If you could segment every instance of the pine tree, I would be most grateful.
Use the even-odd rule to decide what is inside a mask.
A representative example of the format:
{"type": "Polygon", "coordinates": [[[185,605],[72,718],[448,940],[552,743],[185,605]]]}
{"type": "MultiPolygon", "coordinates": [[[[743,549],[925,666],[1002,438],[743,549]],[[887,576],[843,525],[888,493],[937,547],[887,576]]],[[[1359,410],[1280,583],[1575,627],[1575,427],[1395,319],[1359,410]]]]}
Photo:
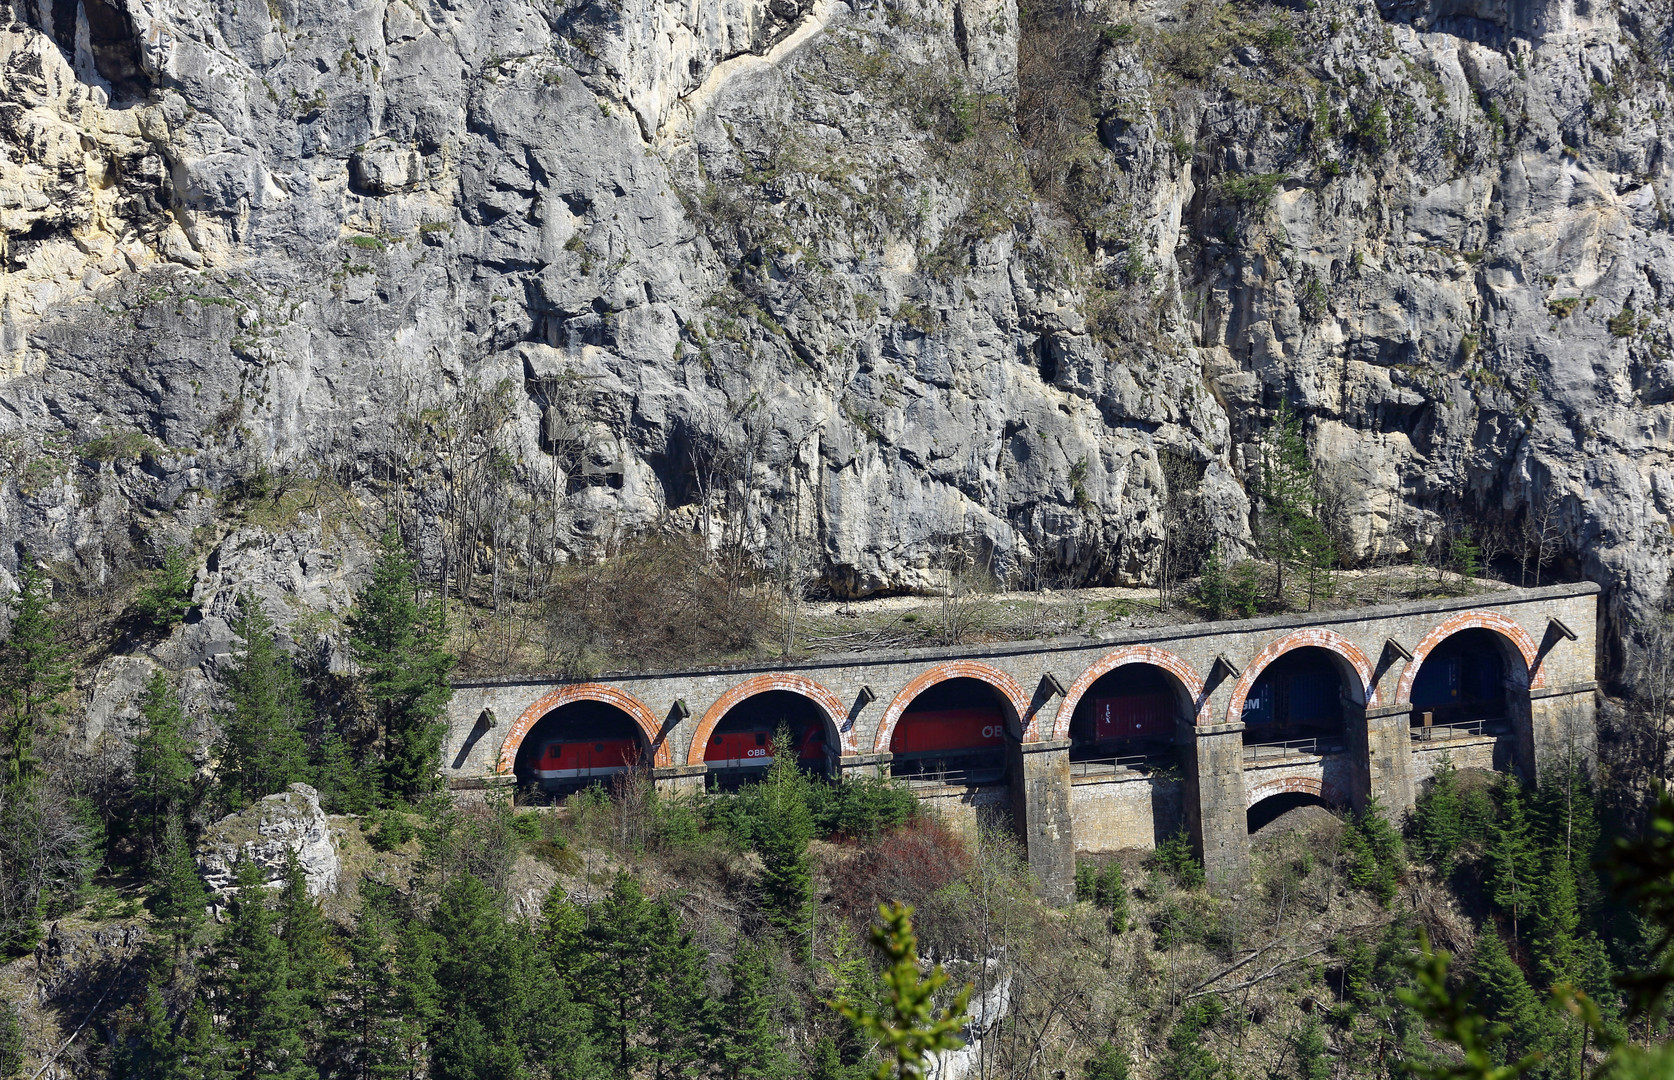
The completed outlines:
{"type": "Polygon", "coordinates": [[[589,923],[585,937],[588,963],[578,982],[582,999],[590,1005],[599,1044],[613,1062],[619,1075],[634,1076],[645,1054],[641,1041],[649,1018],[653,980],[660,976],[653,964],[656,947],[654,936],[656,923],[651,902],[645,898],[637,879],[625,872],[618,874],[609,893],[589,908],[589,923]]]}
{"type": "Polygon", "coordinates": [[[1462,810],[1457,771],[1449,760],[1445,758],[1433,776],[1430,790],[1417,801],[1416,820],[1419,845],[1426,860],[1431,863],[1443,878],[1451,875],[1454,856],[1464,839],[1462,810]]]}
{"type": "Polygon", "coordinates": [[[1472,972],[1479,987],[1481,1008],[1487,1018],[1506,1027],[1505,1057],[1516,1059],[1541,1048],[1546,1020],[1538,999],[1522,971],[1512,959],[1497,931],[1490,925],[1484,926],[1479,936],[1472,972]]]}
{"type": "Polygon", "coordinates": [[[383,761],[383,790],[390,799],[411,800],[436,788],[443,728],[440,718],[452,693],[448,678],[455,659],[447,653],[444,610],[438,601],[422,605],[415,599],[416,581],[414,567],[397,532],[392,529],[382,539],[382,551],[371,578],[356,596],[355,609],[349,617],[350,644],[380,726],[383,761]]]}
{"type": "Polygon", "coordinates": [[[1218,538],[1211,542],[1199,575],[1193,598],[1208,619],[1218,620],[1225,614],[1229,601],[1229,590],[1226,568],[1221,555],[1220,543],[1218,538]]]}
{"type": "Polygon", "coordinates": [[[937,1010],[933,1002],[949,978],[938,963],[926,977],[920,975],[917,942],[911,921],[912,907],[892,903],[879,908],[882,923],[873,927],[870,935],[874,944],[883,952],[888,965],[883,973],[878,1005],[841,995],[830,1004],[878,1047],[882,1059],[874,1077],[883,1080],[893,1074],[901,1080],[923,1080],[931,1054],[964,1046],[960,1033],[967,1020],[967,1009],[972,988],[969,983],[956,994],[945,1008],[937,1010]]]}
{"type": "Polygon", "coordinates": [[[147,727],[136,744],[133,777],[134,831],[145,839],[148,853],[156,853],[161,842],[163,829],[171,817],[187,817],[192,809],[193,782],[196,772],[185,735],[186,721],[179,699],[165,674],[159,669],[148,682],[141,703],[141,712],[147,727]]]}
{"type": "Polygon", "coordinates": [[[1275,566],[1274,598],[1282,604],[1286,598],[1286,571],[1294,567],[1306,573],[1310,605],[1325,581],[1322,572],[1337,559],[1330,533],[1317,521],[1318,499],[1314,471],[1299,417],[1283,402],[1259,443],[1257,496],[1261,510],[1258,520],[1257,538],[1263,553],[1275,566]]]}
{"type": "Polygon", "coordinates": [[[1533,945],[1538,964],[1547,984],[1562,982],[1577,983],[1582,975],[1579,933],[1580,918],[1573,867],[1561,848],[1555,846],[1547,851],[1543,874],[1535,891],[1533,945]]]}
{"type": "Polygon", "coordinates": [[[195,941],[204,924],[207,896],[185,836],[179,813],[175,810],[164,825],[159,851],[150,864],[150,904],[153,914],[164,929],[171,944],[175,962],[195,941]]]}
{"type": "Polygon", "coordinates": [[[333,718],[327,717],[322,720],[322,729],[313,767],[313,785],[319,793],[322,805],[329,813],[352,814],[366,814],[377,805],[377,792],[367,783],[365,772],[357,766],[333,718]]]}
{"type": "Polygon", "coordinates": [[[140,593],[135,602],[135,611],[143,622],[153,630],[166,631],[185,619],[191,607],[191,596],[195,572],[186,548],[179,546],[169,546],[164,553],[163,563],[140,593]]]}
{"type": "Polygon", "coordinates": [[[761,894],[768,921],[777,929],[795,953],[806,956],[812,899],[812,874],[807,849],[813,835],[813,819],[808,807],[807,780],[796,763],[791,735],[787,727],[781,724],[773,740],[778,750],[758,793],[762,801],[756,824],[756,846],[763,859],[761,894]]]}
{"type": "Polygon", "coordinates": [[[561,981],[569,987],[576,987],[586,964],[585,943],[587,916],[578,905],[570,901],[561,884],[554,883],[543,902],[542,915],[541,946],[561,981]]]}
{"type": "MultiPolygon", "coordinates": [[[[123,1037],[116,1059],[116,1074],[128,1080],[184,1080],[179,1068],[180,1051],[177,1045],[176,1025],[168,1007],[166,965],[153,964],[139,1003],[123,1026],[123,1037]]],[[[10,1076],[1,1066],[0,1077],[10,1076]]]]}
{"type": "Polygon", "coordinates": [[[11,604],[11,618],[8,636],[0,645],[0,752],[4,754],[4,783],[23,783],[36,770],[35,743],[50,722],[62,713],[60,698],[70,687],[71,673],[56,617],[50,611],[51,583],[41,565],[25,550],[20,561],[19,590],[11,604]]]}
{"type": "Polygon", "coordinates": [[[1131,1061],[1127,1052],[1107,1039],[1095,1049],[1093,1055],[1084,1062],[1082,1068],[1082,1080],[1131,1080],[1131,1061]]]}
{"type": "Polygon", "coordinates": [[[310,1045],[317,1045],[324,1037],[324,1010],[327,992],[336,976],[334,954],[330,942],[330,935],[317,903],[309,893],[306,877],[294,852],[288,851],[283,885],[278,898],[277,915],[280,939],[284,944],[290,985],[307,1020],[306,1035],[310,1045]]]}
{"type": "Polygon", "coordinates": [[[1327,1053],[1325,1040],[1317,1017],[1312,1016],[1291,1036],[1291,1046],[1296,1062],[1295,1077],[1299,1080],[1332,1080],[1332,1063],[1327,1053]]]}
{"type": "Polygon", "coordinates": [[[740,945],[735,950],[728,968],[729,988],[721,1004],[722,1027],[714,1042],[713,1064],[717,1075],[723,1080],[784,1080],[792,1075],[791,1063],[781,1048],[782,1032],[776,1016],[772,994],[772,966],[761,947],[740,945]]]}
{"type": "Polygon", "coordinates": [[[653,942],[649,969],[656,973],[647,986],[646,1007],[649,1015],[647,1055],[658,1080],[695,1076],[709,1051],[711,1033],[720,1043],[734,1039],[732,1018],[728,1018],[725,1030],[714,1031],[714,1011],[705,978],[705,955],[667,897],[660,897],[652,908],[649,938],[653,942]]]}
{"type": "Polygon", "coordinates": [[[215,956],[218,1012],[224,1015],[232,1075],[240,1080],[304,1080],[315,1075],[302,1036],[308,1020],[301,997],[292,984],[285,944],[280,940],[262,874],[248,858],[241,858],[235,870],[236,891],[229,902],[229,913],[215,956]]]}
{"type": "Polygon", "coordinates": [[[398,1045],[394,1057],[386,1062],[380,1076],[413,1078],[425,1075],[430,1039],[440,1025],[443,1013],[441,992],[436,979],[438,946],[437,937],[426,922],[410,912],[404,918],[393,920],[395,931],[395,1015],[397,1020],[393,1031],[398,1045]]]}
{"type": "Polygon", "coordinates": [[[1521,786],[1515,778],[1507,776],[1502,779],[1498,792],[1499,811],[1490,828],[1486,855],[1488,895],[1498,909],[1511,918],[1514,938],[1520,935],[1520,924],[1531,911],[1539,862],[1524,809],[1521,786]]]}
{"type": "Polygon", "coordinates": [[[250,593],[244,593],[232,627],[245,648],[220,685],[225,702],[221,717],[223,731],[219,771],[224,797],[230,806],[241,806],[308,777],[306,747],[303,734],[310,713],[293,660],[279,645],[274,625],[260,600],[250,593]]]}
{"type": "Polygon", "coordinates": [[[1093,898],[1096,905],[1107,910],[1110,933],[1117,934],[1124,932],[1129,926],[1129,896],[1123,880],[1121,863],[1112,861],[1106,864],[1098,873],[1093,883],[1093,898]]]}
{"type": "Polygon", "coordinates": [[[328,1019],[328,1057],[340,1064],[341,1075],[350,1080],[393,1080],[404,1075],[406,1062],[402,1061],[397,1004],[397,966],[386,909],[388,899],[382,891],[363,885],[362,903],[347,945],[346,961],[337,971],[337,978],[329,998],[332,1004],[328,1019]]]}

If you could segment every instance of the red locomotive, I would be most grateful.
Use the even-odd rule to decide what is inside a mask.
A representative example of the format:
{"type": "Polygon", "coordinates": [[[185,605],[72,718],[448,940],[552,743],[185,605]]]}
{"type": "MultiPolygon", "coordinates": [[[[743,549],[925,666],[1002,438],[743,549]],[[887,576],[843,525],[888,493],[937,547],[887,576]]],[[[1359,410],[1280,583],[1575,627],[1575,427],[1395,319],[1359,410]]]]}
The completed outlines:
{"type": "MultiPolygon", "coordinates": [[[[705,750],[704,762],[712,770],[743,768],[764,768],[772,764],[775,750],[770,729],[765,726],[755,726],[748,729],[714,733],[710,738],[705,750]]],[[[821,764],[825,754],[824,740],[818,726],[810,723],[796,744],[798,763],[813,765],[821,764]]]]}
{"type": "Polygon", "coordinates": [[[551,740],[542,746],[534,768],[534,775],[543,781],[554,782],[608,777],[627,770],[639,759],[639,748],[635,739],[620,739],[577,741],[551,740]]]}
{"type": "Polygon", "coordinates": [[[1004,746],[1005,725],[1003,720],[990,709],[951,709],[936,711],[910,712],[902,716],[891,738],[890,751],[896,755],[960,752],[998,749],[1004,746]]]}

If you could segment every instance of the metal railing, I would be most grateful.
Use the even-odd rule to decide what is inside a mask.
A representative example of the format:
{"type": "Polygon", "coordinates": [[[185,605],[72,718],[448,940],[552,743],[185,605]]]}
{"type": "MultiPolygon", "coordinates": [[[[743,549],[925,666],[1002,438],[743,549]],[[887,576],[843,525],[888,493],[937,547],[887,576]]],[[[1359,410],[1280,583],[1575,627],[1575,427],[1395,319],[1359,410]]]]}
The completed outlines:
{"type": "Polygon", "coordinates": [[[1122,771],[1147,772],[1144,767],[1151,759],[1151,755],[1139,754],[1078,760],[1072,760],[1069,764],[1071,776],[1111,775],[1122,771]]]}
{"type": "Polygon", "coordinates": [[[1341,752],[1346,749],[1346,741],[1337,736],[1316,737],[1257,743],[1246,743],[1243,748],[1244,761],[1302,755],[1317,756],[1341,752]]]}
{"type": "Polygon", "coordinates": [[[1418,741],[1431,741],[1489,735],[1500,735],[1509,731],[1509,723],[1503,718],[1484,718],[1473,720],[1436,723],[1426,726],[1412,726],[1412,737],[1418,741]]]}

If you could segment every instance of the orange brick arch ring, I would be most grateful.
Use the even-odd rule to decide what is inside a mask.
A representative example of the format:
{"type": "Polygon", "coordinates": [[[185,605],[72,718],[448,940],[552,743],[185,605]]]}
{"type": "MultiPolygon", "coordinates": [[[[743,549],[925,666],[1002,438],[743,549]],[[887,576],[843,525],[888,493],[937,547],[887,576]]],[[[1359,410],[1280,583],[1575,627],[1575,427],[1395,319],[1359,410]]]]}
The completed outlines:
{"type": "Polygon", "coordinates": [[[1149,645],[1123,646],[1102,657],[1080,675],[1068,689],[1057,711],[1052,731],[1052,739],[1060,740],[1069,738],[1071,722],[1078,704],[1098,679],[1122,666],[1136,664],[1150,665],[1166,671],[1190,700],[1193,723],[1207,723],[1205,715],[1207,700],[1202,679],[1190,664],[1175,654],[1149,645]]]}
{"type": "Polygon", "coordinates": [[[1321,648],[1333,653],[1354,673],[1360,703],[1368,708],[1377,704],[1372,664],[1363,652],[1352,642],[1333,631],[1321,628],[1310,628],[1296,631],[1265,646],[1246,666],[1234,689],[1226,716],[1226,723],[1241,722],[1245,701],[1263,670],[1285,653],[1307,647],[1321,648]]]}
{"type": "Polygon", "coordinates": [[[924,691],[941,682],[959,678],[970,678],[986,683],[995,689],[1002,699],[1008,727],[1024,741],[1037,741],[1038,736],[1022,728],[1028,715],[1029,697],[1012,676],[991,666],[972,660],[954,660],[937,663],[912,679],[892,700],[880,721],[874,744],[874,752],[888,751],[896,725],[909,705],[924,691]]]}
{"type": "Polygon", "coordinates": [[[1246,795],[1246,810],[1250,809],[1263,800],[1274,796],[1286,794],[1307,794],[1319,798],[1329,806],[1341,808],[1347,807],[1349,803],[1333,785],[1318,778],[1309,776],[1291,776],[1267,780],[1249,789],[1246,795]]]}
{"type": "Polygon", "coordinates": [[[705,752],[710,737],[720,722],[731,709],[748,698],[771,691],[786,691],[798,694],[814,703],[826,716],[828,739],[844,754],[853,753],[852,738],[842,730],[847,711],[842,701],[829,689],[816,681],[794,674],[781,672],[756,675],[728,689],[703,715],[694,734],[687,757],[687,764],[691,766],[703,765],[705,752]]]}
{"type": "Polygon", "coordinates": [[[645,745],[653,749],[653,766],[662,767],[671,764],[669,750],[660,740],[660,725],[649,709],[636,697],[609,684],[585,683],[561,687],[542,696],[522,712],[508,731],[501,751],[496,772],[503,775],[514,773],[517,752],[530,731],[543,717],[566,705],[580,701],[596,701],[616,707],[628,715],[643,734],[645,745]]]}
{"type": "Polygon", "coordinates": [[[1539,656],[1537,644],[1522,626],[1504,615],[1493,611],[1472,610],[1457,613],[1444,621],[1429,632],[1413,650],[1413,658],[1405,664],[1396,695],[1396,702],[1410,704],[1410,694],[1417,675],[1428,654],[1453,635],[1468,629],[1486,629],[1494,632],[1514,647],[1523,660],[1521,670],[1514,664],[1508,665],[1523,689],[1538,689],[1545,685],[1544,670],[1537,667],[1539,656]]]}

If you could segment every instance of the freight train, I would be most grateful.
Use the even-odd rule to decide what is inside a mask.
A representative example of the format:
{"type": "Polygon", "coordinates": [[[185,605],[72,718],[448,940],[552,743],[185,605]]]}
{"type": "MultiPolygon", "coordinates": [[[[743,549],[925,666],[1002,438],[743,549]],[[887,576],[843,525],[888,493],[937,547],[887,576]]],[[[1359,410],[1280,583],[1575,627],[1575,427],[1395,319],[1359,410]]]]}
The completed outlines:
{"type": "Polygon", "coordinates": [[[637,740],[629,738],[598,740],[577,740],[553,739],[540,746],[533,773],[547,788],[575,782],[607,778],[631,768],[639,759],[640,751],[637,740]]]}
{"type": "MultiPolygon", "coordinates": [[[[753,725],[746,729],[714,733],[705,748],[704,762],[712,770],[747,768],[765,768],[773,763],[775,751],[771,729],[765,725],[753,725]]],[[[796,744],[797,763],[812,768],[823,766],[825,754],[825,741],[818,725],[809,724],[796,744]]]]}
{"type": "Polygon", "coordinates": [[[976,709],[950,709],[934,711],[910,712],[902,716],[891,738],[890,751],[898,759],[933,754],[965,753],[1003,749],[1005,728],[1003,720],[992,710],[976,709]]]}
{"type": "Polygon", "coordinates": [[[1432,713],[1434,722],[1443,723],[1482,719],[1502,719],[1504,714],[1503,669],[1500,657],[1493,651],[1459,652],[1427,658],[1420,668],[1412,688],[1413,722],[1418,723],[1424,711],[1432,713]]]}
{"type": "Polygon", "coordinates": [[[1247,731],[1263,738],[1283,738],[1340,726],[1342,711],[1337,674],[1328,667],[1311,665],[1288,671],[1278,671],[1259,679],[1246,698],[1241,716],[1247,731]]]}

